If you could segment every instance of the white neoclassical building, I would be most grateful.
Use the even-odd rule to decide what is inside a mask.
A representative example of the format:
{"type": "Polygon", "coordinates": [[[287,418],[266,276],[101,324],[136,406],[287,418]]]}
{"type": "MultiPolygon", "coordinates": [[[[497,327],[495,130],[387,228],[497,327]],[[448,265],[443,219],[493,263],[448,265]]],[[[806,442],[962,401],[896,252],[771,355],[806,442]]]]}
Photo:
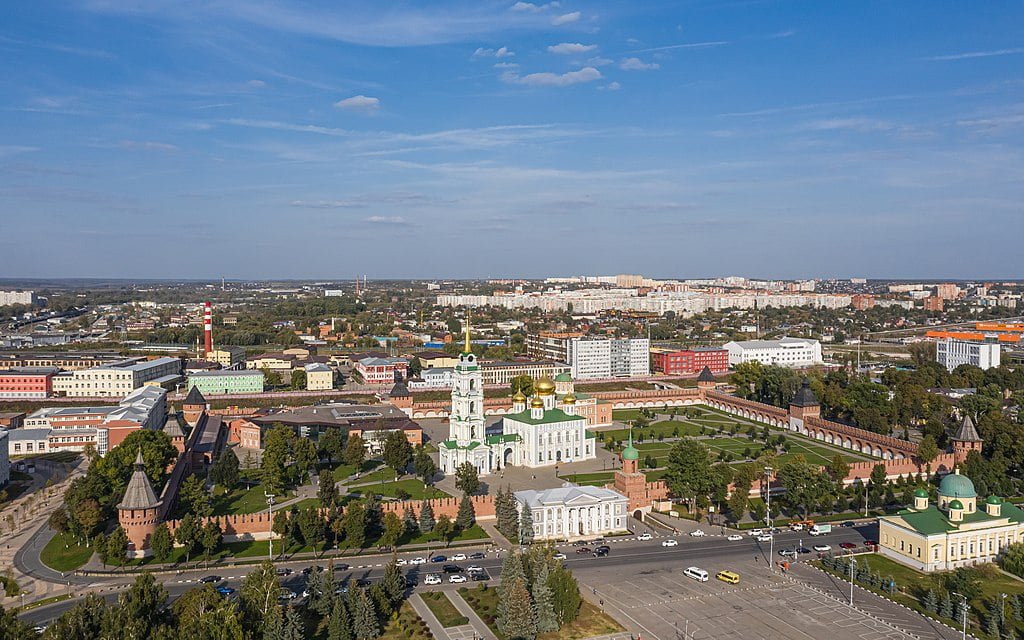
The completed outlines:
{"type": "Polygon", "coordinates": [[[518,491],[514,494],[520,506],[520,513],[524,509],[531,509],[535,540],[567,540],[611,534],[629,530],[626,523],[628,500],[624,495],[610,489],[588,486],[567,486],[539,491],[531,490],[518,491]]]}

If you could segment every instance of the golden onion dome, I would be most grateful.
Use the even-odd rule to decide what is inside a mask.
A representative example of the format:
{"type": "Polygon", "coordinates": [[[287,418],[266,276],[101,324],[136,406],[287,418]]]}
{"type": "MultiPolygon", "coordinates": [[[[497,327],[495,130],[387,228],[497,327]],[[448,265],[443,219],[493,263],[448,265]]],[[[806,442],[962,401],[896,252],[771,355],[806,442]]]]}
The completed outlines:
{"type": "Polygon", "coordinates": [[[577,399],[575,395],[571,393],[569,393],[564,396],[563,401],[562,399],[563,404],[569,404],[571,405],[576,403],[577,399]]]}
{"type": "Polygon", "coordinates": [[[555,394],[555,384],[550,378],[545,377],[535,383],[534,388],[537,393],[543,396],[555,394]]]}
{"type": "Polygon", "coordinates": [[[525,403],[526,397],[520,389],[514,395],[512,399],[514,403],[525,403]]]}
{"type": "Polygon", "coordinates": [[[534,397],[530,404],[531,408],[544,408],[544,404],[543,400],[539,397],[534,397]]]}

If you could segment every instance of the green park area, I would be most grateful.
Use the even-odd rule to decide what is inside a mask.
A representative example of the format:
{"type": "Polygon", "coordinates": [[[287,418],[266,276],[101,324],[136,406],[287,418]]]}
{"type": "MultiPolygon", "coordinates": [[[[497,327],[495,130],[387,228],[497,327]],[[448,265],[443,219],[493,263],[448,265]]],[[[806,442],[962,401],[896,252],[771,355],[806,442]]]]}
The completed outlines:
{"type": "Polygon", "coordinates": [[[424,602],[440,623],[444,628],[454,627],[469,624],[469,619],[459,613],[449,598],[442,592],[427,592],[420,595],[424,602]]]}
{"type": "MultiPolygon", "coordinates": [[[[268,506],[264,485],[256,485],[249,488],[238,487],[229,491],[220,486],[215,490],[212,499],[213,515],[250,514],[267,510],[268,506]]],[[[275,502],[279,504],[290,497],[286,494],[275,497],[275,502]]]]}
{"type": "Polygon", "coordinates": [[[427,486],[420,480],[416,478],[408,478],[402,480],[354,485],[347,486],[348,491],[365,495],[371,493],[390,498],[415,500],[443,498],[450,497],[447,493],[432,486],[427,486]]]}
{"type": "MultiPolygon", "coordinates": [[[[579,640],[611,634],[625,630],[614,619],[586,600],[583,600],[578,615],[575,620],[564,625],[556,631],[538,635],[537,640],[579,640]]],[[[463,587],[458,590],[460,594],[499,639],[504,640],[505,636],[497,629],[498,589],[482,584],[474,588],[463,587]]]]}
{"type": "Polygon", "coordinates": [[[49,541],[40,554],[41,561],[52,569],[63,572],[75,570],[85,564],[93,554],[92,548],[80,543],[74,536],[64,533],[58,533],[49,541]]]}
{"type": "Polygon", "coordinates": [[[426,623],[417,615],[408,601],[404,601],[396,614],[390,619],[379,640],[432,640],[432,636],[426,623]]]}

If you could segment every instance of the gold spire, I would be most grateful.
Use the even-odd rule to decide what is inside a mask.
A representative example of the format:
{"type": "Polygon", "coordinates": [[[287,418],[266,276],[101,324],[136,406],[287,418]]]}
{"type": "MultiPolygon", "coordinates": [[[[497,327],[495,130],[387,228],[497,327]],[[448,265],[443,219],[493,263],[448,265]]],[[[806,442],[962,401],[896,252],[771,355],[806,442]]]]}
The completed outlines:
{"type": "Polygon", "coordinates": [[[468,315],[467,316],[465,326],[465,342],[464,353],[471,353],[472,351],[471,347],[470,328],[470,319],[468,315]]]}

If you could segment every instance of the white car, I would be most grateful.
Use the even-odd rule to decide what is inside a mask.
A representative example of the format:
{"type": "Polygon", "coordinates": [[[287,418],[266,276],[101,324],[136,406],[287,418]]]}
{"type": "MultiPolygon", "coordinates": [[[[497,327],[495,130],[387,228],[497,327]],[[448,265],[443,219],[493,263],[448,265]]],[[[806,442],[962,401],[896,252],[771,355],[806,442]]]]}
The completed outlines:
{"type": "Polygon", "coordinates": [[[467,560],[467,558],[466,554],[462,553],[458,553],[449,557],[450,562],[451,561],[463,561],[467,560]]]}
{"type": "Polygon", "coordinates": [[[763,529],[757,528],[759,529],[752,529],[748,531],[748,536],[754,537],[758,537],[763,535],[764,533],[763,529]]]}
{"type": "Polygon", "coordinates": [[[692,537],[703,537],[706,535],[702,530],[698,529],[691,532],[688,534],[692,537]]]}
{"type": "Polygon", "coordinates": [[[552,558],[556,560],[566,560],[567,558],[566,554],[565,554],[561,552],[556,552],[558,553],[553,554],[552,558]]]}
{"type": "Polygon", "coordinates": [[[467,582],[466,576],[461,574],[454,574],[449,577],[449,583],[463,583],[467,582]]]}
{"type": "Polygon", "coordinates": [[[827,544],[820,544],[813,546],[814,551],[819,552],[828,552],[832,550],[831,546],[827,544]]]}
{"type": "Polygon", "coordinates": [[[403,559],[404,558],[400,558],[396,560],[396,566],[403,566],[407,565],[407,560],[403,559]]]}
{"type": "Polygon", "coordinates": [[[729,541],[742,541],[744,537],[738,534],[732,534],[727,537],[728,542],[729,541]]]}
{"type": "Polygon", "coordinates": [[[635,538],[639,541],[648,541],[653,539],[653,535],[648,532],[646,532],[639,535],[635,538]]]}
{"type": "Polygon", "coordinates": [[[769,542],[772,540],[772,536],[767,534],[762,534],[757,536],[757,541],[760,542],[769,542]]]}
{"type": "Polygon", "coordinates": [[[428,574],[424,580],[424,584],[429,585],[438,585],[442,584],[442,580],[440,574],[428,574]]]}
{"type": "Polygon", "coordinates": [[[426,563],[426,559],[422,557],[415,557],[408,561],[410,565],[421,565],[426,563]]]}
{"type": "Polygon", "coordinates": [[[804,525],[801,523],[791,523],[790,527],[792,531],[801,531],[804,529],[804,525]]]}
{"type": "Polygon", "coordinates": [[[678,546],[678,541],[674,539],[669,539],[665,540],[661,543],[663,547],[673,547],[678,546]]]}
{"type": "Polygon", "coordinates": [[[466,572],[472,574],[472,573],[476,573],[483,572],[483,570],[480,566],[474,565],[470,565],[466,570],[466,572]]]}

